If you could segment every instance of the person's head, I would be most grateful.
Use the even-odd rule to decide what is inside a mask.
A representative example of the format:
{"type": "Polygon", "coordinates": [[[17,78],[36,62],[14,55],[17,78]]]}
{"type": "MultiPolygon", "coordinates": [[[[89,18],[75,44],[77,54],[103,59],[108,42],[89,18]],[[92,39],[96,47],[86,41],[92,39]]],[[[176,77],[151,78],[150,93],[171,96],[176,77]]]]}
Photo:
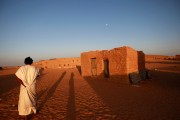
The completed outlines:
{"type": "Polygon", "coordinates": [[[33,59],[29,57],[27,57],[26,59],[25,57],[24,63],[27,65],[31,65],[33,63],[33,59]]]}

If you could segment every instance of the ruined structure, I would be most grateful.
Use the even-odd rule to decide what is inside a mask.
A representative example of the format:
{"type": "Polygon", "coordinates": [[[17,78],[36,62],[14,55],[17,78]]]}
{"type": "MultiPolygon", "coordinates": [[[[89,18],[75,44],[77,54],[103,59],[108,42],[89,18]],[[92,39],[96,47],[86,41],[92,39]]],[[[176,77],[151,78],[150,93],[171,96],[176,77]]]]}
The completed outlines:
{"type": "Polygon", "coordinates": [[[180,60],[180,55],[176,55],[176,60],[180,60]]]}
{"type": "Polygon", "coordinates": [[[33,63],[33,65],[37,67],[46,69],[47,68],[70,68],[80,66],[81,63],[80,58],[76,57],[78,58],[59,58],[47,60],[42,60],[38,62],[33,63]]]}
{"type": "Polygon", "coordinates": [[[175,60],[175,56],[171,56],[157,55],[145,55],[145,61],[149,61],[160,60],[175,60]]]}
{"type": "Polygon", "coordinates": [[[94,51],[86,52],[81,53],[81,73],[83,77],[87,77],[94,76],[102,78],[106,78],[109,80],[127,84],[131,83],[130,78],[130,73],[139,72],[137,71],[145,70],[145,56],[143,52],[141,51],[137,51],[132,48],[125,46],[123,47],[115,48],[111,50],[94,51]]]}

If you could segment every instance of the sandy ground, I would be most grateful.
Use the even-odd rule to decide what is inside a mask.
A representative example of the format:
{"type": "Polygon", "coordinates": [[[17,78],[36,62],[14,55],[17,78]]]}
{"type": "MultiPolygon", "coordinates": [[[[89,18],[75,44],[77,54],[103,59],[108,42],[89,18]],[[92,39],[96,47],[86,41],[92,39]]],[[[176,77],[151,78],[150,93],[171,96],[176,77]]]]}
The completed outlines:
{"type": "MultiPolygon", "coordinates": [[[[66,69],[50,69],[44,70],[40,76],[37,81],[37,97],[39,113],[30,117],[33,120],[100,120],[180,120],[180,63],[160,62],[148,62],[145,67],[149,69],[152,79],[141,82],[138,86],[117,84],[106,80],[85,79],[81,77],[77,69],[76,68],[66,69]]],[[[20,119],[18,115],[17,107],[19,92],[19,87],[18,83],[14,80],[15,78],[14,74],[17,68],[10,68],[12,69],[0,70],[0,119],[5,120],[16,120],[20,119]]]]}

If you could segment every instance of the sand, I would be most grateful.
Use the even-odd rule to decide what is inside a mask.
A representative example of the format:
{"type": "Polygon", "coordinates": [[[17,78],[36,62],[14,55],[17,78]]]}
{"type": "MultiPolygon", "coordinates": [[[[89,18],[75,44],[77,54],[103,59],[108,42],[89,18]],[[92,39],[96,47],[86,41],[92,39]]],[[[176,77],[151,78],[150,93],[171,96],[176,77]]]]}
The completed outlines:
{"type": "MultiPolygon", "coordinates": [[[[45,69],[37,80],[37,97],[38,107],[39,113],[36,115],[32,115],[30,119],[35,120],[80,120],[176,120],[180,119],[180,63],[166,62],[147,62],[146,67],[149,71],[151,75],[151,79],[143,81],[137,85],[129,85],[119,84],[106,80],[98,80],[93,78],[89,79],[82,78],[76,68],[62,69],[45,69]]],[[[19,119],[17,108],[19,92],[19,84],[15,80],[14,74],[17,68],[8,68],[10,69],[0,70],[0,119],[5,120],[15,120],[19,119]]]]}

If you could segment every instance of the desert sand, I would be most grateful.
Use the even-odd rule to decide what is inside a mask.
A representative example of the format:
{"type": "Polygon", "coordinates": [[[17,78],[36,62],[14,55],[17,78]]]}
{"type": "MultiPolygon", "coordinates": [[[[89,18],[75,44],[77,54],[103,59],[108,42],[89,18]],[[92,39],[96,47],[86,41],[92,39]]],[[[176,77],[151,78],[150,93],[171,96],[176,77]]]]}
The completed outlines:
{"type": "MultiPolygon", "coordinates": [[[[103,120],[176,120],[180,119],[180,62],[155,61],[151,62],[146,62],[146,67],[151,75],[151,79],[145,80],[137,85],[118,84],[107,80],[101,79],[97,79],[93,78],[87,79],[82,78],[80,74],[76,68],[62,69],[44,69],[37,81],[37,97],[38,107],[39,113],[36,115],[32,115],[30,119],[35,120],[103,120]]],[[[5,120],[17,120],[21,118],[19,118],[17,108],[19,92],[19,84],[15,80],[14,74],[18,68],[8,68],[0,71],[0,119],[5,120]]]]}

